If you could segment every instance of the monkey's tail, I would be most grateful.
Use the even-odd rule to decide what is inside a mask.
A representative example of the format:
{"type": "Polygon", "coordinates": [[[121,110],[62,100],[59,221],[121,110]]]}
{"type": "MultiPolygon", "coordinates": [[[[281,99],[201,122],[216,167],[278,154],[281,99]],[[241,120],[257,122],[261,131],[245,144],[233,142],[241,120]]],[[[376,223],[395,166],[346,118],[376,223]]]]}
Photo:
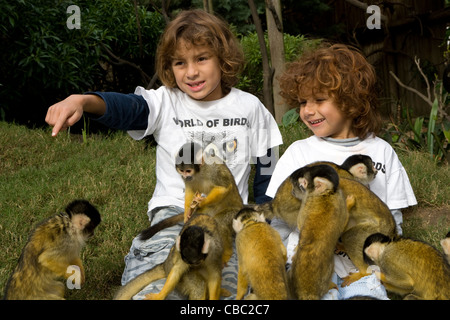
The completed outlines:
{"type": "Polygon", "coordinates": [[[139,236],[140,240],[145,240],[149,239],[158,232],[162,230],[163,229],[168,228],[177,224],[184,221],[184,214],[182,213],[166,219],[161,221],[158,223],[142,231],[139,236]]]}
{"type": "Polygon", "coordinates": [[[160,264],[138,276],[119,289],[114,298],[114,300],[129,300],[147,285],[152,282],[166,277],[163,265],[164,264],[160,264]]]}

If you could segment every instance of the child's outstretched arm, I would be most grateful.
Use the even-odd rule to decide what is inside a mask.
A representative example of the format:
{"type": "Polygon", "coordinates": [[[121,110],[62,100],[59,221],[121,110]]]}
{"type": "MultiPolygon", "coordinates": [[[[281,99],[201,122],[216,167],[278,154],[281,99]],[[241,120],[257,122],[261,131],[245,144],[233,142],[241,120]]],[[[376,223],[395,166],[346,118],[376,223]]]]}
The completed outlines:
{"type": "Polygon", "coordinates": [[[53,125],[52,136],[56,136],[61,131],[75,124],[82,116],[85,111],[99,116],[104,114],[106,109],[106,105],[103,99],[95,95],[83,95],[72,95],[61,101],[53,105],[48,110],[45,120],[51,127],[53,125]]]}
{"type": "Polygon", "coordinates": [[[89,114],[92,119],[110,128],[125,130],[143,130],[147,128],[148,124],[149,109],[145,99],[141,96],[134,94],[125,94],[113,92],[89,92],[82,95],[72,95],[62,101],[51,106],[48,110],[46,118],[46,122],[53,127],[52,135],[55,136],[61,131],[76,123],[82,116],[84,112],[89,114]]]}

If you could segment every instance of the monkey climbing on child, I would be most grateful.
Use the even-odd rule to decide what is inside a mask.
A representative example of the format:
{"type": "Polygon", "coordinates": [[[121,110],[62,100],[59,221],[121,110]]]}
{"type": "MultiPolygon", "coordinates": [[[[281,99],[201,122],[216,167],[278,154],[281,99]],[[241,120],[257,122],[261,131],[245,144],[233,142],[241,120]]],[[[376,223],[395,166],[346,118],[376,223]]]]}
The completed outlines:
{"type": "Polygon", "coordinates": [[[176,288],[181,293],[185,295],[191,300],[206,300],[204,299],[216,300],[220,298],[221,288],[223,246],[218,224],[215,219],[207,215],[201,214],[196,214],[184,225],[177,239],[176,243],[172,248],[166,260],[160,264],[138,276],[122,287],[117,292],[114,299],[119,300],[129,300],[147,285],[152,282],[163,278],[167,278],[163,288],[161,292],[152,294],[146,295],[146,299],[158,300],[164,300],[170,292],[176,288]]]}
{"type": "Polygon", "coordinates": [[[264,215],[255,211],[250,207],[242,209],[235,217],[233,221],[233,227],[236,232],[236,247],[238,259],[238,279],[236,300],[242,299],[247,292],[249,284],[252,289],[252,294],[248,295],[247,299],[251,298],[265,300],[284,300],[288,298],[288,290],[287,277],[285,268],[286,260],[286,249],[283,244],[279,235],[265,220],[264,215]]]}
{"type": "Polygon", "coordinates": [[[302,300],[319,300],[328,290],[337,285],[330,282],[334,268],[334,253],[336,245],[347,223],[349,215],[348,210],[353,206],[355,201],[353,195],[345,197],[339,186],[339,177],[335,169],[325,164],[304,167],[296,171],[297,186],[295,195],[303,201],[298,215],[297,226],[300,232],[298,245],[292,260],[292,264],[289,274],[293,297],[302,300]]]}
{"type": "MultiPolygon", "coordinates": [[[[203,213],[215,218],[218,221],[224,247],[224,255],[223,260],[225,264],[230,259],[233,249],[233,236],[232,221],[234,216],[243,206],[243,202],[232,174],[224,162],[216,154],[205,154],[200,145],[192,142],[183,145],[178,152],[176,159],[176,169],[183,179],[185,184],[185,203],[184,222],[188,221],[193,215],[203,213]]],[[[140,240],[144,240],[148,239],[161,230],[183,221],[183,215],[181,214],[162,221],[157,224],[146,229],[141,232],[140,240]]]]}

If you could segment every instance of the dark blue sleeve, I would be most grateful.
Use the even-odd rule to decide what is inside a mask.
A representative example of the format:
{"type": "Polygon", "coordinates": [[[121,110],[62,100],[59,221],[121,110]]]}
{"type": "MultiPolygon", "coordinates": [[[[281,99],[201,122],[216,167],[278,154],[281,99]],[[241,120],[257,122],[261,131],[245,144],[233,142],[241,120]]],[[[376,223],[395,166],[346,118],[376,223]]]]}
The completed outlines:
{"type": "Polygon", "coordinates": [[[148,124],[149,109],[147,103],[143,97],[135,94],[125,94],[113,92],[88,92],[84,94],[93,94],[102,98],[106,104],[106,110],[105,114],[97,118],[91,115],[91,118],[110,128],[125,130],[144,130],[147,128],[148,124]]]}
{"type": "Polygon", "coordinates": [[[266,172],[268,171],[273,172],[273,168],[275,167],[276,161],[272,155],[272,149],[269,149],[266,156],[259,158],[257,158],[256,169],[254,180],[253,187],[254,200],[256,204],[260,204],[271,200],[273,199],[265,194],[271,178],[271,174],[262,174],[261,172],[264,167],[266,172]]]}

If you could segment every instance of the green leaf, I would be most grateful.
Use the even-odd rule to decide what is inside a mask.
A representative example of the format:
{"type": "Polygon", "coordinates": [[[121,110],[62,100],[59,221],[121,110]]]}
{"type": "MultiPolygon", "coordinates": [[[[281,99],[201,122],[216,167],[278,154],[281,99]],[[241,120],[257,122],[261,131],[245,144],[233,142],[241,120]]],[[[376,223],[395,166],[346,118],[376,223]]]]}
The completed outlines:
{"type": "Polygon", "coordinates": [[[282,118],[282,123],[284,127],[286,127],[297,122],[299,118],[299,114],[297,111],[297,109],[291,109],[284,114],[282,118]]]}

